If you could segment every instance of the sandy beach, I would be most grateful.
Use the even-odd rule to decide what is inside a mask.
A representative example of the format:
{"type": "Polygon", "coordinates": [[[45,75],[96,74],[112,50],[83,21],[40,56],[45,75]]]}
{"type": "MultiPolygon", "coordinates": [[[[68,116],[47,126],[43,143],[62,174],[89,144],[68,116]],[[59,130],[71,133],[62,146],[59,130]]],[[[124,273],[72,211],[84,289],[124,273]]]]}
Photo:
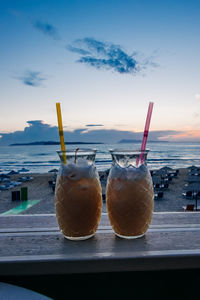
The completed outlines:
{"type": "MultiPolygon", "coordinates": [[[[20,213],[23,214],[38,214],[55,213],[54,204],[54,193],[51,186],[49,186],[49,181],[54,180],[55,173],[47,173],[43,174],[27,174],[34,178],[30,181],[26,182],[22,182],[20,186],[11,188],[10,190],[0,191],[0,213],[7,211],[15,207],[21,203],[20,201],[12,201],[11,197],[12,191],[18,190],[22,187],[28,187],[28,200],[39,200],[39,202],[31,207],[20,213]]],[[[154,212],[165,211],[176,211],[178,212],[183,211],[183,206],[189,203],[194,204],[194,201],[192,200],[185,199],[182,194],[184,192],[184,188],[188,178],[188,169],[183,168],[179,170],[178,176],[171,181],[168,188],[163,190],[163,197],[154,200],[154,212]]],[[[101,180],[103,193],[105,193],[106,179],[106,172],[99,172],[101,180]]],[[[23,175],[16,174],[18,175],[11,175],[9,180],[16,180],[23,175]]],[[[103,208],[103,212],[106,212],[106,205],[104,200],[103,208]]]]}

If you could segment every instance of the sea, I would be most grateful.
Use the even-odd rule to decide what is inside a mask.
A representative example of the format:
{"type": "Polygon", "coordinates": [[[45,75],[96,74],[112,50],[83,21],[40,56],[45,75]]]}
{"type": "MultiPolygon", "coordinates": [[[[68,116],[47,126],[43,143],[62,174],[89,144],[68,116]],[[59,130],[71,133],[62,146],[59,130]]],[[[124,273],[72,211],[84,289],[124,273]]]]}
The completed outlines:
{"type": "MultiPolygon", "coordinates": [[[[26,145],[24,146],[0,146],[0,174],[4,173],[5,174],[11,171],[33,173],[45,173],[58,168],[60,163],[57,151],[60,150],[58,145],[26,145]]],[[[148,142],[147,147],[149,151],[147,160],[147,164],[150,170],[154,170],[166,166],[176,169],[181,168],[186,168],[193,165],[200,166],[200,143],[189,143],[161,142],[148,142]]],[[[75,145],[65,145],[69,149],[76,149],[77,147],[84,148],[95,148],[97,151],[95,163],[98,171],[104,171],[110,168],[112,163],[111,156],[108,149],[140,149],[141,144],[136,142],[134,143],[101,144],[75,145]]]]}

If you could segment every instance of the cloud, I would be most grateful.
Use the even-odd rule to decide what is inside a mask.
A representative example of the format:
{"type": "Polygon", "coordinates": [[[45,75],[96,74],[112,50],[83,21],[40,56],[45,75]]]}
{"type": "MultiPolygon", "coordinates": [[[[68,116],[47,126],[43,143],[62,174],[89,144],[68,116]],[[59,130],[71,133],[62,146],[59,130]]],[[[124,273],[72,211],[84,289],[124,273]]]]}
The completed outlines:
{"type": "Polygon", "coordinates": [[[74,47],[71,45],[70,45],[66,47],[69,51],[79,54],[84,55],[89,55],[92,53],[89,51],[85,50],[81,48],[74,47]]]}
{"type": "MultiPolygon", "coordinates": [[[[39,141],[59,141],[59,135],[57,126],[51,126],[45,123],[41,120],[32,120],[27,122],[28,126],[27,126],[21,131],[17,131],[9,133],[0,133],[0,145],[8,145],[14,143],[29,143],[39,141]]],[[[99,129],[91,130],[82,128],[72,131],[64,130],[64,136],[66,142],[102,142],[110,144],[112,143],[116,143],[121,140],[124,139],[142,140],[143,132],[136,132],[120,130],[106,129],[99,129]]],[[[200,141],[200,131],[188,132],[167,130],[165,131],[151,131],[149,134],[149,140],[158,140],[156,141],[163,140],[180,141],[189,139],[189,141],[193,140],[200,141]]]]}
{"type": "Polygon", "coordinates": [[[34,120],[32,121],[27,121],[28,126],[23,129],[25,130],[21,131],[17,131],[9,133],[1,133],[2,138],[0,140],[0,144],[22,143],[26,143],[35,141],[39,141],[58,140],[58,128],[55,126],[53,127],[47,124],[46,124],[41,120],[34,120]]]}
{"type": "Polygon", "coordinates": [[[15,77],[16,78],[20,80],[23,84],[34,87],[37,87],[42,85],[42,82],[47,78],[44,78],[41,74],[41,72],[35,71],[26,71],[23,76],[15,77]]]}
{"type": "Polygon", "coordinates": [[[87,124],[84,126],[91,127],[100,127],[105,125],[102,124],[87,124]]]}
{"type": "Polygon", "coordinates": [[[81,57],[76,61],[93,67],[97,69],[111,70],[118,73],[123,74],[135,74],[139,73],[143,69],[150,65],[154,67],[157,66],[151,60],[151,58],[146,58],[139,62],[138,56],[139,52],[133,52],[132,55],[127,54],[120,46],[112,43],[107,42],[99,41],[93,38],[87,38],[75,40],[72,44],[67,46],[68,50],[75,53],[81,57]]]}
{"type": "Polygon", "coordinates": [[[52,38],[56,40],[60,39],[57,29],[52,25],[48,23],[46,23],[39,21],[35,21],[37,22],[33,23],[34,28],[35,28],[44,34],[51,37],[52,38]]]}
{"type": "Polygon", "coordinates": [[[172,134],[167,135],[164,137],[160,139],[162,140],[174,141],[181,142],[186,142],[184,141],[193,142],[200,142],[200,130],[189,130],[185,131],[175,132],[172,134]]]}
{"type": "Polygon", "coordinates": [[[197,100],[200,100],[200,94],[196,94],[195,97],[197,100]]]}

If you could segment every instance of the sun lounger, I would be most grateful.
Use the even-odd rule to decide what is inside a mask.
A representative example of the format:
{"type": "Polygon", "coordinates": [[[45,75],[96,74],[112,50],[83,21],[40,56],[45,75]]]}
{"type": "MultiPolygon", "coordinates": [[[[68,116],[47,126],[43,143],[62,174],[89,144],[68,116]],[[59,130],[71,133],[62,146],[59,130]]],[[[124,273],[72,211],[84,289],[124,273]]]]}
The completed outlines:
{"type": "Polygon", "coordinates": [[[195,205],[191,204],[187,204],[186,206],[183,206],[184,211],[194,211],[195,205]]]}
{"type": "Polygon", "coordinates": [[[21,185],[21,182],[15,181],[11,181],[11,183],[13,186],[17,186],[21,185]]]}
{"type": "Polygon", "coordinates": [[[0,185],[0,190],[7,190],[17,186],[21,184],[21,182],[13,181],[5,181],[3,185],[0,185]]]}
{"type": "Polygon", "coordinates": [[[48,183],[51,188],[53,186],[51,185],[55,185],[55,181],[51,180],[49,180],[48,183]]]}
{"type": "Polygon", "coordinates": [[[162,192],[158,192],[154,194],[154,198],[155,200],[163,198],[164,193],[162,192]]]}
{"type": "Polygon", "coordinates": [[[155,191],[164,190],[168,188],[169,186],[169,184],[164,182],[165,183],[161,182],[163,183],[157,183],[153,184],[154,189],[155,191]]]}
{"type": "Polygon", "coordinates": [[[177,177],[177,176],[179,172],[178,168],[177,170],[171,169],[173,168],[164,167],[159,170],[151,172],[152,176],[159,176],[163,179],[167,178],[171,178],[171,179],[175,177],[177,177]]]}
{"type": "Polygon", "coordinates": [[[163,179],[159,176],[155,175],[153,175],[152,178],[153,183],[155,184],[159,184],[163,183],[163,179]]]}
{"type": "Polygon", "coordinates": [[[25,182],[33,180],[33,177],[28,176],[24,176],[17,179],[20,180],[18,181],[25,182]]]}
{"type": "Polygon", "coordinates": [[[0,185],[0,190],[7,190],[8,188],[8,186],[4,185],[0,185]]]}
{"type": "Polygon", "coordinates": [[[1,182],[6,183],[4,184],[9,183],[10,183],[10,179],[6,177],[2,179],[1,182]]]}
{"type": "Polygon", "coordinates": [[[177,173],[175,172],[171,172],[173,173],[169,173],[168,177],[169,175],[169,177],[176,178],[177,177],[177,173]]]}
{"type": "Polygon", "coordinates": [[[155,185],[154,183],[154,188],[155,190],[160,189],[162,188],[162,184],[160,183],[156,183],[155,185]]]}
{"type": "Polygon", "coordinates": [[[188,176],[188,180],[186,180],[190,183],[200,183],[200,176],[192,175],[193,176],[188,176]]]}
{"type": "Polygon", "coordinates": [[[193,194],[192,191],[189,190],[181,194],[186,198],[191,199],[193,198],[193,194]]]}

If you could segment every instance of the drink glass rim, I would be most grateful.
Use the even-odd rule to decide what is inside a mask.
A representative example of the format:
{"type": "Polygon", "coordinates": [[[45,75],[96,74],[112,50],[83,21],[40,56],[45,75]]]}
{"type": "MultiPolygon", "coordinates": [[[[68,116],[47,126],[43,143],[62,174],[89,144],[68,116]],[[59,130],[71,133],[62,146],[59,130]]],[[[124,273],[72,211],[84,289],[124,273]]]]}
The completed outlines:
{"type": "Polygon", "coordinates": [[[115,148],[113,149],[109,149],[109,152],[112,154],[123,154],[130,155],[143,153],[144,154],[149,154],[147,153],[151,150],[147,149],[143,150],[139,149],[131,149],[115,148]]]}
{"type": "Polygon", "coordinates": [[[68,149],[64,151],[60,150],[55,151],[58,152],[56,153],[63,155],[61,154],[65,153],[69,155],[74,155],[75,151],[77,155],[84,155],[93,154],[97,152],[97,149],[87,148],[74,148],[72,149],[68,149]]]}

